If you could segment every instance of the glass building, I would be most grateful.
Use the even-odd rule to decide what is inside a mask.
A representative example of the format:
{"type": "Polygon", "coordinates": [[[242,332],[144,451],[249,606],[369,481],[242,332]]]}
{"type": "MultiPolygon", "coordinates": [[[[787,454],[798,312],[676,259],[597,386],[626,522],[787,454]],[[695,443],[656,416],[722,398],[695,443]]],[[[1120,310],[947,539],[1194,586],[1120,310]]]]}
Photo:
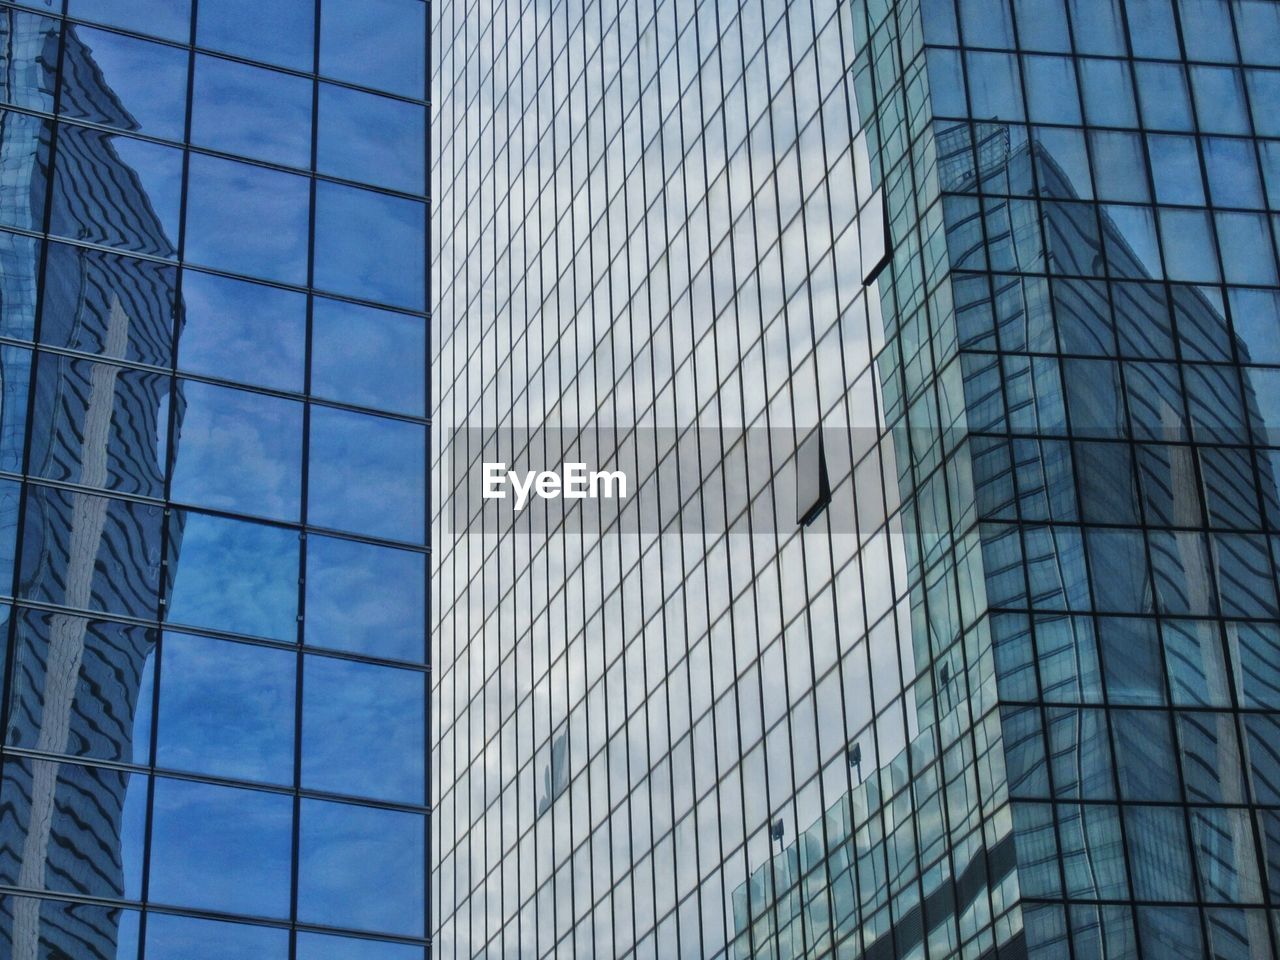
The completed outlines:
{"type": "Polygon", "coordinates": [[[418,0],[333,0],[260,4],[236,0],[36,0],[0,4],[0,614],[3,625],[3,744],[0,748],[0,956],[33,960],[193,960],[235,958],[400,960],[427,955],[426,668],[426,6],[418,0]]]}
{"type": "Polygon", "coordinates": [[[449,4],[431,9],[432,603],[430,928],[438,957],[792,957],[1268,960],[1280,945],[1280,441],[1280,276],[1280,6],[1267,0],[673,0],[449,4]],[[473,514],[447,463],[474,460],[502,431],[549,427],[525,458],[555,464],[578,438],[608,433],[609,450],[674,465],[646,476],[609,526],[577,525],[563,503],[534,503],[540,525],[519,532],[473,514]]]}

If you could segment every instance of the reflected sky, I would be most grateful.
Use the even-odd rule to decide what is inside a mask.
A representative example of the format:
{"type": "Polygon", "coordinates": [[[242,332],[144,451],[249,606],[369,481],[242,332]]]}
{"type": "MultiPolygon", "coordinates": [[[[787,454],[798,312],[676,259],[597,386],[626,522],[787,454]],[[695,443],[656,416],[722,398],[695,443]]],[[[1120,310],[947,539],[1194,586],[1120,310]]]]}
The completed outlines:
{"type": "Polygon", "coordinates": [[[157,777],[153,813],[150,872],[150,897],[157,902],[258,916],[287,917],[289,908],[292,801],[288,796],[157,777]]]}
{"type": "Polygon", "coordinates": [[[311,143],[311,110],[312,84],[310,80],[271,70],[204,55],[197,55],[192,120],[192,142],[221,151],[304,169],[309,165],[311,143]]]}
{"type": "Polygon", "coordinates": [[[424,819],[418,815],[305,799],[302,808],[298,913],[301,921],[392,933],[419,936],[423,934],[425,893],[424,872],[424,819]]]}
{"type": "Polygon", "coordinates": [[[253,926],[194,918],[152,913],[147,917],[146,954],[148,960],[256,960],[285,960],[288,956],[289,935],[287,930],[262,926],[253,926]]]}
{"type": "Polygon", "coordinates": [[[169,622],[211,627],[239,633],[291,641],[296,638],[297,588],[299,540],[296,531],[180,510],[183,520],[182,541],[167,616],[169,622]]]}
{"type": "Polygon", "coordinates": [[[317,288],[344,295],[417,310],[423,309],[425,297],[424,268],[424,241],[426,230],[426,208],[424,203],[320,181],[317,185],[315,272],[317,288]],[[369,243],[369,237],[378,237],[378,243],[369,243]]]}
{"type": "Polygon", "coordinates": [[[425,98],[425,5],[417,0],[325,0],[321,8],[320,72],[325,76],[418,99],[425,98]]]}
{"type": "Polygon", "coordinates": [[[306,296],[294,292],[186,269],[181,279],[185,321],[180,331],[177,363],[182,370],[283,390],[301,391],[303,385],[306,311],[306,296]]]}
{"type": "Polygon", "coordinates": [[[170,632],[164,636],[156,764],[165,767],[233,778],[287,784],[292,782],[295,669],[296,656],[288,651],[170,632]]]}
{"type": "Polygon", "coordinates": [[[317,297],[313,307],[312,353],[312,390],[315,394],[347,403],[418,416],[425,415],[425,380],[426,322],[421,318],[317,297]]]}
{"type": "Polygon", "coordinates": [[[309,71],[313,62],[313,29],[315,5],[313,0],[274,0],[265,4],[257,0],[219,0],[199,6],[197,17],[197,45],[207,48],[298,70],[309,71]]]}

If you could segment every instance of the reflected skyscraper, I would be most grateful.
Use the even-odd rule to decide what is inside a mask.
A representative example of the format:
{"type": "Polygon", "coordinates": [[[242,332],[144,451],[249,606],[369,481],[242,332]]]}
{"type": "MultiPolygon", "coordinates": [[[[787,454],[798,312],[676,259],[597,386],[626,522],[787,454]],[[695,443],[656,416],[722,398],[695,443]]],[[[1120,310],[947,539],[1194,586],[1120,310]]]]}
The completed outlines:
{"type": "MultiPolygon", "coordinates": [[[[436,465],[474,458],[486,432],[554,424],[558,437],[613,432],[675,467],[643,477],[614,529],[542,534],[496,528],[450,504],[468,493],[436,480],[433,761],[435,950],[440,956],[1268,958],[1276,954],[1277,481],[1274,428],[1280,420],[1280,286],[1273,234],[1280,186],[1280,6],[1255,0],[854,0],[850,2],[436,7],[433,103],[436,465]],[[644,518],[665,517],[684,470],[706,482],[668,527],[644,518]],[[712,497],[742,485],[751,505],[720,521],[712,497]],[[741,453],[753,432],[769,436],[766,465],[741,453]],[[791,501],[826,482],[819,508],[791,501]],[[819,426],[824,458],[805,455],[819,426]]],[[[535,504],[551,530],[570,509],[535,504]]]]}

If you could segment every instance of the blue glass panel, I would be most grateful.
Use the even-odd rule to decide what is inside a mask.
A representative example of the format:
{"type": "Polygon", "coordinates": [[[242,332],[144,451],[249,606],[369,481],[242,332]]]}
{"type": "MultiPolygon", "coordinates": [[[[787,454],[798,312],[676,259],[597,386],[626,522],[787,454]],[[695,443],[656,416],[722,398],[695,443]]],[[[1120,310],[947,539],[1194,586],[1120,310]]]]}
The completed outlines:
{"type": "Polygon", "coordinates": [[[307,568],[305,636],[308,644],[364,653],[375,656],[421,662],[425,655],[425,555],[321,536],[307,537],[307,568]]]}
{"type": "Polygon", "coordinates": [[[145,956],[150,960],[258,960],[287,960],[289,953],[289,932],[285,929],[241,924],[156,913],[148,916],[145,956]]]}
{"type": "Polygon", "coordinates": [[[35,116],[16,113],[12,110],[0,110],[0,148],[4,149],[6,170],[4,182],[0,184],[0,223],[29,230],[40,230],[45,219],[41,212],[45,205],[45,191],[49,177],[49,142],[52,135],[52,124],[35,116]]]}
{"type": "Polygon", "coordinates": [[[15,625],[15,667],[7,742],[16,746],[127,763],[147,764],[150,753],[151,710],[155,632],[153,628],[24,609],[15,625]],[[78,661],[77,681],[68,687],[57,664],[78,661]]]}
{"type": "Polygon", "coordinates": [[[424,274],[425,204],[330,183],[317,183],[317,216],[315,246],[315,279],[317,287],[337,293],[414,309],[423,309],[425,294],[424,274]],[[369,243],[371,237],[379,238],[377,243],[369,243]]]}
{"type": "Polygon", "coordinates": [[[419,804],[424,802],[425,714],[425,676],[419,672],[326,657],[308,656],[304,664],[303,707],[302,782],[305,787],[329,792],[419,804]]]}
{"type": "Polygon", "coordinates": [[[297,960],[422,960],[424,951],[423,947],[383,941],[363,940],[346,937],[326,936],[314,933],[299,932],[297,943],[297,960]]]}
{"type": "Polygon", "coordinates": [[[313,310],[311,390],[316,395],[347,403],[420,416],[425,415],[426,322],[421,318],[325,299],[316,299],[313,310]]]}
{"type": "Polygon", "coordinates": [[[156,902],[257,916],[288,917],[290,896],[290,853],[292,845],[292,800],[289,796],[157,777],[155,784],[150,857],[150,896],[156,902]]]}
{"type": "Polygon", "coordinates": [[[310,165],[312,82],[304,78],[205,55],[196,56],[194,99],[192,111],[192,142],[220,151],[305,169],[310,165]]]}
{"type": "Polygon", "coordinates": [[[318,170],[335,176],[416,194],[424,192],[425,110],[422,106],[321,83],[319,109],[318,170]]]}
{"type": "Polygon", "coordinates": [[[301,391],[304,380],[306,300],[303,294],[268,286],[187,270],[182,276],[183,322],[179,334],[178,363],[181,370],[283,390],[301,391]]]}
{"type": "Polygon", "coordinates": [[[322,75],[419,99],[425,97],[425,5],[417,0],[322,0],[321,11],[320,67],[322,75]]]}
{"type": "Polygon", "coordinates": [[[422,815],[303,799],[300,830],[298,916],[303,921],[415,936],[423,936],[425,892],[425,819],[422,815]]]}
{"type": "Polygon", "coordinates": [[[315,406],[310,421],[309,521],[317,525],[415,543],[423,542],[425,509],[426,429],[419,425],[315,406]]]}
{"type": "Polygon", "coordinates": [[[82,27],[69,29],[64,59],[60,112],[65,115],[180,142],[184,136],[188,58],[186,52],[170,46],[138,39],[111,32],[82,27]],[[112,95],[104,95],[103,83],[112,95]]]}
{"type": "Polygon", "coordinates": [[[53,191],[51,231],[62,236],[155,256],[172,257],[176,255],[182,175],[182,152],[177,149],[64,123],[60,128],[53,191]],[[109,190],[102,187],[106,183],[113,184],[109,190]],[[98,186],[86,189],[87,182],[98,186]]]}
{"type": "Polygon", "coordinates": [[[6,760],[0,790],[0,834],[5,841],[0,850],[0,883],[33,883],[30,870],[34,867],[42,889],[118,899],[140,897],[146,810],[146,777],[113,769],[36,759],[11,757],[6,760]],[[44,862],[22,865],[27,852],[44,862]]]}
{"type": "Polygon", "coordinates": [[[103,23],[170,40],[186,42],[190,39],[190,0],[131,0],[127,3],[121,3],[116,0],[69,0],[67,10],[70,17],[103,23]]]}
{"type": "Polygon", "coordinates": [[[227,160],[193,154],[190,158],[185,256],[191,261],[239,273],[301,285],[306,279],[309,186],[306,178],[227,160]]]}
{"type": "Polygon", "coordinates": [[[300,511],[302,439],[302,404],[289,400],[192,381],[178,383],[185,405],[175,443],[174,465],[171,481],[171,497],[176,501],[285,520],[297,520],[300,511]]]}
{"type": "MultiPolygon", "coordinates": [[[[148,619],[156,616],[163,512],[158,506],[33,485],[28,492],[23,543],[23,569],[19,585],[21,596],[80,609],[103,610],[148,619]],[[90,548],[71,550],[73,528],[80,544],[90,548]]],[[[0,530],[9,525],[8,492],[0,488],[0,530]]],[[[0,562],[0,577],[10,572],[0,562]]]]}
{"type": "Polygon", "coordinates": [[[278,649],[171,632],[164,634],[156,760],[159,766],[235,778],[288,784],[292,782],[295,672],[296,654],[278,649]]]}
{"type": "Polygon", "coordinates": [[[177,268],[172,265],[59,243],[49,245],[44,277],[40,341],[86,353],[109,355],[165,368],[170,366],[173,319],[177,285],[177,268]],[[122,333],[126,339],[122,350],[118,338],[122,333]]]}
{"type": "Polygon", "coordinates": [[[54,88],[47,58],[43,56],[46,44],[56,44],[59,21],[14,9],[0,9],[0,35],[5,41],[0,47],[0,102],[52,113],[54,88]]]}
{"type": "Polygon", "coordinates": [[[32,440],[30,472],[40,477],[159,498],[163,496],[162,452],[167,431],[167,398],[170,382],[168,376],[58,355],[41,353],[34,398],[39,419],[46,426],[32,440]]]}
{"type": "Polygon", "coordinates": [[[310,72],[314,60],[313,39],[315,12],[315,0],[275,0],[267,4],[254,0],[219,0],[215,3],[205,3],[198,7],[196,43],[200,46],[255,60],[310,72]]]}
{"type": "Polygon", "coordinates": [[[175,534],[171,538],[170,575],[173,581],[166,616],[169,621],[289,641],[296,639],[298,557],[299,547],[298,534],[291,530],[201,514],[193,511],[174,511],[175,534]]]}
{"type": "Polygon", "coordinates": [[[31,944],[32,955],[42,958],[75,957],[83,950],[90,949],[95,960],[136,960],[138,955],[139,915],[136,911],[107,906],[8,896],[0,906],[0,942],[20,952],[31,944]],[[28,939],[22,947],[16,942],[24,936],[28,939]]]}
{"type": "Polygon", "coordinates": [[[0,230],[0,295],[4,308],[0,313],[0,334],[30,341],[34,335],[36,304],[36,279],[39,262],[39,240],[0,230]]]}

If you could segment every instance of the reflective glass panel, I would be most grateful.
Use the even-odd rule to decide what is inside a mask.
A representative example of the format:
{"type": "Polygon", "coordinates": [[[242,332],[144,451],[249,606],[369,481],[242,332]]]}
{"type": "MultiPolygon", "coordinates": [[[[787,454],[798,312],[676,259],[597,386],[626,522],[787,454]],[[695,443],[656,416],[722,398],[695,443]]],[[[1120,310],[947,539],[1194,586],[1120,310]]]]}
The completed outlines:
{"type": "Polygon", "coordinates": [[[281,917],[289,915],[292,802],[288,796],[157,777],[153,803],[150,870],[150,896],[157,902],[258,916],[281,917]]]}
{"type": "Polygon", "coordinates": [[[313,310],[312,355],[312,393],[351,404],[422,416],[425,410],[426,322],[421,318],[325,299],[316,299],[313,310]]]}
{"type": "Polygon", "coordinates": [[[425,109],[421,106],[329,84],[320,84],[318,170],[335,176],[416,194],[424,191],[424,165],[425,109]]]}
{"type": "Polygon", "coordinates": [[[297,284],[305,283],[309,190],[306,178],[223,159],[193,154],[190,159],[185,256],[194,262],[248,275],[297,284]]]}
{"type": "Polygon", "coordinates": [[[418,936],[423,935],[425,819],[422,815],[304,799],[301,808],[298,913],[300,921],[418,936]]]}
{"type": "Polygon", "coordinates": [[[381,657],[420,661],[424,658],[426,555],[315,535],[307,538],[306,642],[314,645],[354,651],[381,657]]]}
{"type": "Polygon", "coordinates": [[[424,803],[424,758],[425,686],[423,673],[327,657],[305,657],[303,687],[302,785],[322,791],[413,803],[424,803]]]}
{"type": "Polygon", "coordinates": [[[288,529],[178,510],[173,515],[181,536],[170,540],[170,575],[172,583],[166,617],[170,621],[289,641],[296,639],[298,555],[299,549],[298,533],[288,529]]]}
{"type": "Polygon", "coordinates": [[[418,0],[323,0],[321,7],[320,71],[322,75],[419,99],[424,98],[425,60],[425,6],[418,0]]]}
{"type": "Polygon", "coordinates": [[[312,409],[310,423],[309,521],[318,525],[414,543],[424,541],[425,457],[426,429],[420,425],[316,406],[312,409]]]}
{"type": "Polygon", "coordinates": [[[185,406],[176,436],[171,495],[177,501],[285,520],[297,520],[300,506],[302,423],[302,404],[294,401],[192,381],[178,383],[185,406]]]}
{"type": "Polygon", "coordinates": [[[71,17],[118,26],[133,31],[185,43],[190,37],[189,17],[190,13],[190,0],[132,0],[128,3],[120,3],[115,0],[69,0],[67,11],[71,17]]]}
{"type": "Polygon", "coordinates": [[[252,0],[219,0],[215,3],[206,3],[198,8],[196,42],[200,46],[251,59],[304,71],[310,71],[314,59],[313,38],[315,7],[313,0],[275,0],[267,4],[252,0]]]}
{"type": "Polygon", "coordinates": [[[157,743],[157,765],[233,778],[284,783],[292,783],[295,670],[296,655],[285,650],[171,632],[164,635],[157,743]]]}
{"type": "Polygon", "coordinates": [[[188,55],[180,49],[111,32],[84,27],[68,29],[64,61],[60,110],[62,114],[100,124],[180,142],[184,135],[188,55]],[[102,85],[104,81],[114,96],[102,96],[102,85]]]}
{"type": "Polygon", "coordinates": [[[178,149],[64,123],[59,134],[50,229],[54,234],[111,247],[168,258],[176,255],[182,175],[182,152],[178,149]],[[82,184],[87,170],[92,170],[96,178],[116,181],[111,190],[86,190],[82,184]]]}
{"type": "Polygon", "coordinates": [[[207,55],[197,55],[191,133],[193,142],[220,151],[305,169],[309,166],[312,83],[308,79],[207,55]]]}
{"type": "Polygon", "coordinates": [[[304,377],[306,301],[303,294],[259,284],[188,270],[181,277],[185,319],[180,328],[178,356],[179,369],[276,389],[301,391],[304,377]]]}
{"type": "Polygon", "coordinates": [[[315,244],[315,279],[317,287],[340,294],[413,309],[422,309],[425,295],[424,272],[425,205],[418,202],[321,181],[317,186],[317,216],[315,244]],[[370,237],[378,237],[378,243],[369,242],[370,237]]]}
{"type": "Polygon", "coordinates": [[[11,757],[6,761],[0,786],[0,834],[3,838],[0,880],[13,885],[21,880],[42,889],[111,898],[140,898],[146,810],[146,777],[117,770],[62,762],[11,757]]]}
{"type": "Polygon", "coordinates": [[[69,614],[24,610],[15,626],[16,646],[7,742],[18,747],[146,765],[150,752],[154,644],[156,631],[150,627],[77,617],[69,614]],[[79,663],[75,684],[68,684],[58,671],[60,663],[79,663]]]}
{"type": "Polygon", "coordinates": [[[243,958],[257,960],[288,960],[289,932],[285,929],[241,924],[156,913],[148,915],[145,956],[150,960],[227,960],[243,958]]]}

